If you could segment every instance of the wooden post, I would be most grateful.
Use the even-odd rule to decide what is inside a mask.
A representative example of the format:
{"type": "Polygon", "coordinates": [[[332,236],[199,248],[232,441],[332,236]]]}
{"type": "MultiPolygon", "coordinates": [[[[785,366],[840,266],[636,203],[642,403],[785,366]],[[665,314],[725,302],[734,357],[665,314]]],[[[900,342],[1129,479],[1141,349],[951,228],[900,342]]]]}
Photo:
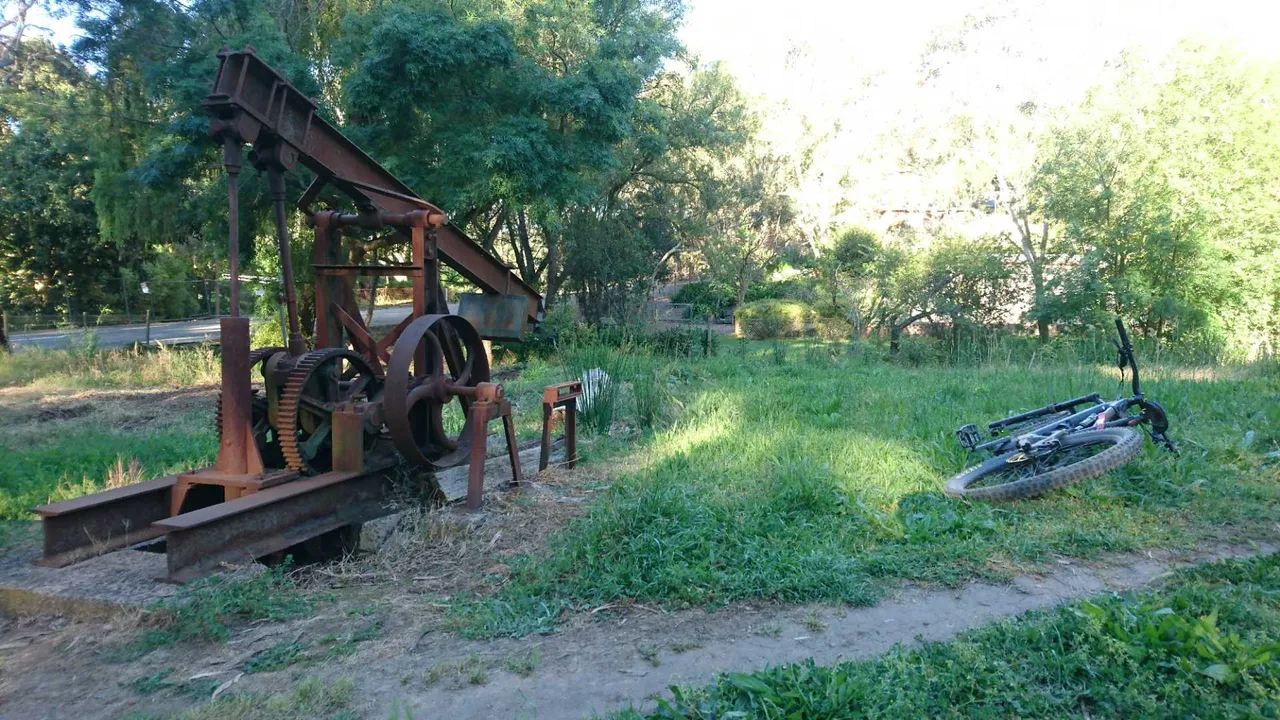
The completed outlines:
{"type": "Polygon", "coordinates": [[[551,440],[551,424],[554,412],[554,405],[545,403],[543,405],[543,422],[538,470],[541,472],[547,468],[549,459],[551,440]]]}

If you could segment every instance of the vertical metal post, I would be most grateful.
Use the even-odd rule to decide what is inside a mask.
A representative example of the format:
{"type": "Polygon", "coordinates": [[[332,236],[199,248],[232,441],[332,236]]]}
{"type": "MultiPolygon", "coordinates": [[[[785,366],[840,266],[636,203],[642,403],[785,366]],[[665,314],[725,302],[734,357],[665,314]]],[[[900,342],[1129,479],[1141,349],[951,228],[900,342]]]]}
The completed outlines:
{"type": "Polygon", "coordinates": [[[151,341],[151,310],[149,307],[145,312],[145,345],[149,345],[151,341]]]}
{"type": "Polygon", "coordinates": [[[555,408],[551,403],[543,402],[543,425],[540,448],[539,463],[538,469],[540,473],[548,467],[551,441],[551,424],[555,408]]]}
{"type": "Polygon", "coordinates": [[[514,424],[511,412],[510,402],[504,399],[500,405],[509,458],[512,468],[512,485],[518,487],[522,484],[522,471],[514,424]]]}
{"type": "Polygon", "coordinates": [[[336,472],[361,472],[364,468],[364,432],[364,417],[350,404],[345,403],[338,406],[331,417],[332,457],[332,469],[336,472]]]}
{"type": "Polygon", "coordinates": [[[125,323],[128,324],[131,320],[131,315],[129,306],[128,291],[128,287],[122,274],[121,280],[122,284],[122,296],[125,313],[125,323]]]}
{"type": "Polygon", "coordinates": [[[300,332],[296,296],[296,290],[288,231],[287,217],[285,203],[285,186],[283,172],[279,167],[272,165],[267,170],[270,193],[274,208],[283,283],[283,290],[286,308],[288,329],[287,342],[291,355],[301,355],[306,349],[305,341],[300,332]]]}
{"type": "MultiPolygon", "coordinates": [[[[228,198],[228,224],[229,290],[229,313],[231,317],[239,317],[239,241],[238,236],[239,224],[238,191],[238,178],[242,167],[241,142],[239,138],[229,134],[224,139],[224,165],[228,178],[229,193],[228,198]]],[[[150,313],[148,309],[148,323],[150,313]]]]}
{"type": "Polygon", "coordinates": [[[567,468],[572,469],[576,467],[578,459],[577,454],[577,429],[576,398],[571,398],[567,400],[565,407],[565,428],[566,446],[567,468]]]}
{"type": "Polygon", "coordinates": [[[256,475],[263,473],[263,464],[253,436],[250,421],[252,388],[248,360],[250,349],[250,323],[248,317],[225,317],[220,319],[221,349],[222,433],[216,467],[218,471],[231,475],[256,475]]]}
{"type": "Polygon", "coordinates": [[[472,403],[468,411],[471,436],[467,500],[466,506],[468,510],[477,510],[482,506],[485,468],[487,433],[487,427],[492,403],[487,400],[480,400],[472,403]]]}

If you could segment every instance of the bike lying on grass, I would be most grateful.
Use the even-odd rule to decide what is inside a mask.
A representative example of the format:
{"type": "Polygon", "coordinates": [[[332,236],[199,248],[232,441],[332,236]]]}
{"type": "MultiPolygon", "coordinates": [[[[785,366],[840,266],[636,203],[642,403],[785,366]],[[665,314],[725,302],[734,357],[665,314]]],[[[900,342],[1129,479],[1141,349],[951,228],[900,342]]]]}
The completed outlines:
{"type": "Polygon", "coordinates": [[[1076,482],[1096,478],[1131,461],[1141,450],[1142,438],[1133,428],[1149,424],[1152,441],[1176,453],[1167,433],[1169,424],[1165,410],[1156,402],[1145,398],[1140,388],[1138,366],[1122,320],[1115,319],[1119,340],[1111,340],[1117,348],[1122,380],[1126,366],[1132,371],[1132,396],[1107,402],[1097,393],[1047,406],[988,424],[989,437],[985,439],[973,423],[955,431],[961,445],[971,452],[990,453],[993,457],[956,475],[945,484],[944,493],[955,498],[1000,501],[1034,497],[1076,482]]]}

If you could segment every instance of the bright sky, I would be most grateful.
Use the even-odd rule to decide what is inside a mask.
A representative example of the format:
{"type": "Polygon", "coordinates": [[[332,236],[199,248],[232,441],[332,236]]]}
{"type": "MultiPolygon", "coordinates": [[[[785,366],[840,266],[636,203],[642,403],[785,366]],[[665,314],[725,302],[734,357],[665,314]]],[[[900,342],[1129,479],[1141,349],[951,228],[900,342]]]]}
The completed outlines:
{"type": "Polygon", "coordinates": [[[814,162],[825,171],[798,195],[819,205],[808,209],[814,220],[832,215],[831,203],[820,199],[847,195],[837,186],[843,173],[862,176],[888,204],[914,190],[891,187],[895,174],[867,171],[880,136],[924,116],[947,117],[959,106],[976,115],[1007,112],[1025,99],[1048,105],[1068,105],[1101,80],[1106,63],[1127,49],[1160,56],[1184,37],[1227,40],[1251,55],[1280,59],[1280,3],[1270,0],[898,0],[686,0],[690,5],[682,35],[685,45],[704,62],[723,61],[747,91],[762,99],[766,137],[780,150],[795,155],[802,135],[828,134],[814,162]],[[945,81],[925,91],[919,88],[921,58],[927,44],[940,33],[955,35],[967,16],[979,17],[1002,17],[981,32],[967,34],[964,59],[942,69],[945,81]]]}

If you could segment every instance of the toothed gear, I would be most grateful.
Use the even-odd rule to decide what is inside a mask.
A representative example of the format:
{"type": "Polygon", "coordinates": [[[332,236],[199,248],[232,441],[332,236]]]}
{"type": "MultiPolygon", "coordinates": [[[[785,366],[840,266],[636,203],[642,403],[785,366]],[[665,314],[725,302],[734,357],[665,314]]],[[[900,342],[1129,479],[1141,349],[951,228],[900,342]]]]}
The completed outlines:
{"type": "Polygon", "coordinates": [[[357,400],[375,401],[382,392],[382,383],[370,365],[361,355],[344,348],[326,348],[302,354],[287,377],[278,412],[279,436],[281,450],[288,467],[299,472],[314,473],[327,472],[331,467],[331,438],[327,437],[330,418],[337,404],[357,400]],[[325,368],[336,361],[349,363],[347,370],[337,377],[329,376],[330,383],[319,385],[312,382],[326,380],[325,368]],[[310,443],[315,444],[308,459],[305,447],[310,443]],[[310,424],[301,417],[304,411],[311,416],[310,424]]]}

